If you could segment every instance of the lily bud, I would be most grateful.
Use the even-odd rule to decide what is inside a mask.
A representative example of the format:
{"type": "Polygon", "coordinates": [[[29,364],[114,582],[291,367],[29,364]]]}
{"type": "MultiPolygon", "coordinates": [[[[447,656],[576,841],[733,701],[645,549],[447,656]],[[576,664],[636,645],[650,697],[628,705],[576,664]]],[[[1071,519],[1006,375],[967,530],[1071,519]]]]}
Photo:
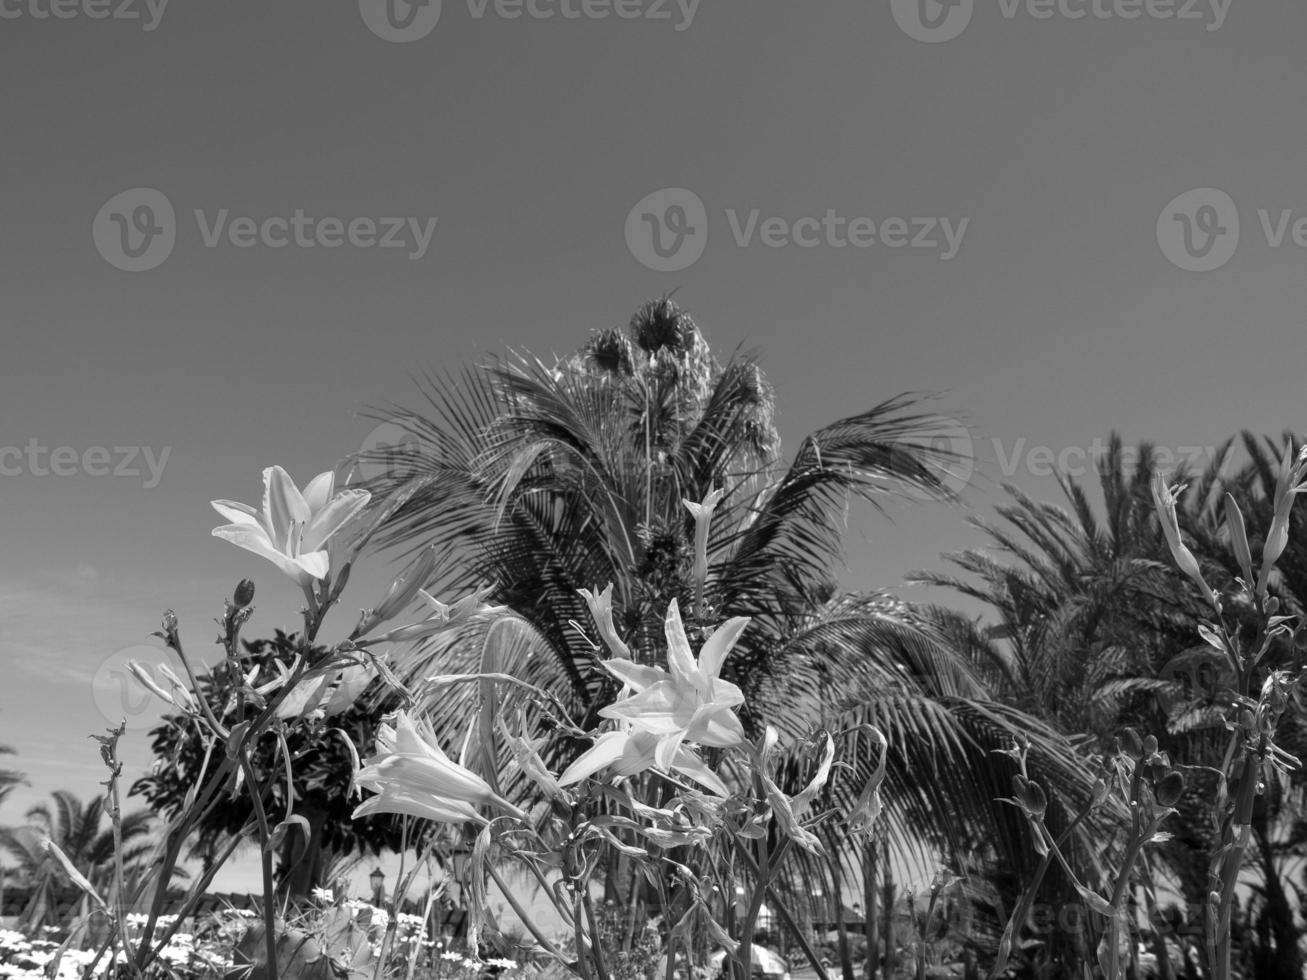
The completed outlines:
{"type": "Polygon", "coordinates": [[[247,578],[241,580],[234,590],[232,604],[237,609],[241,609],[246,607],[252,602],[255,592],[255,586],[253,581],[247,578]]]}
{"type": "Polygon", "coordinates": [[[1226,525],[1230,535],[1230,540],[1246,585],[1250,590],[1254,584],[1252,558],[1242,514],[1233,496],[1226,492],[1224,502],[1226,525]]]}
{"type": "Polygon", "coordinates": [[[1171,807],[1180,799],[1185,787],[1185,780],[1183,774],[1176,770],[1172,770],[1158,783],[1154,794],[1157,802],[1163,806],[1171,807]]]}
{"type": "Polygon", "coordinates": [[[724,495],[724,490],[718,489],[709,493],[701,503],[683,500],[683,504],[691,513],[695,522],[695,554],[693,576],[701,605],[708,570],[708,560],[707,555],[710,526],[713,512],[724,495]]]}
{"type": "Polygon", "coordinates": [[[1045,792],[1039,784],[1032,782],[1028,782],[1022,800],[1027,811],[1034,817],[1042,818],[1046,812],[1047,804],[1047,798],[1045,792]]]}
{"type": "Polygon", "coordinates": [[[1142,747],[1144,756],[1152,757],[1158,750],[1158,742],[1156,736],[1149,734],[1143,740],[1142,747]]]}
{"type": "Polygon", "coordinates": [[[1169,487],[1160,471],[1154,475],[1152,490],[1156,511],[1166,540],[1174,560],[1181,571],[1199,585],[1205,596],[1211,596],[1212,592],[1203,578],[1197,561],[1193,554],[1181,540],[1179,524],[1176,514],[1176,502],[1183,487],[1169,487]]]}
{"type": "Polygon", "coordinates": [[[1307,489],[1307,484],[1297,485],[1307,470],[1301,453],[1295,462],[1292,440],[1286,446],[1277,477],[1273,502],[1274,511],[1263,549],[1262,564],[1257,586],[1258,592],[1264,594],[1271,570],[1287,546],[1288,540],[1289,519],[1295,495],[1307,489]]]}
{"type": "Polygon", "coordinates": [[[1132,728],[1125,728],[1118,737],[1123,752],[1137,761],[1144,757],[1144,750],[1143,743],[1137,731],[1132,728]]]}

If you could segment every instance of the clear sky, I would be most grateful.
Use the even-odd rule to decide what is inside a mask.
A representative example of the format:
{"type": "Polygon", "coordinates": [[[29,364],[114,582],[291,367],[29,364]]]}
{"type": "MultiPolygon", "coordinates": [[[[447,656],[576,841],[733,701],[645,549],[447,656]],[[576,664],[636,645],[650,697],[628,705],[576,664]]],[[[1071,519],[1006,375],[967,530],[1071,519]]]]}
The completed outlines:
{"type": "MultiPolygon", "coordinates": [[[[467,0],[410,8],[403,0],[321,3],[57,0],[0,0],[0,298],[6,342],[0,372],[0,734],[32,781],[0,813],[9,822],[56,787],[94,794],[99,761],[86,734],[108,723],[117,665],[146,646],[164,607],[176,608],[193,651],[211,657],[212,620],[235,580],[250,574],[260,587],[253,633],[296,621],[297,595],[271,566],[212,537],[211,497],[256,501],[261,468],[280,462],[302,483],[361,445],[373,425],[357,413],[380,402],[419,403],[413,376],[513,346],[546,355],[573,350],[593,329],[625,322],[640,301],[674,290],[720,353],[755,345],[776,388],[784,440],[909,388],[940,391],[939,410],[967,421],[978,466],[972,503],[988,509],[1003,478],[1048,495],[1047,456],[1081,467],[1114,428],[1186,456],[1239,430],[1303,429],[1305,237],[1293,224],[1307,209],[1301,75],[1307,8],[1291,0],[1108,0],[921,2],[813,3],[535,0],[530,6],[467,0]]],[[[849,585],[885,586],[978,538],[940,506],[901,505],[889,522],[855,510],[849,585]]],[[[148,758],[139,714],[125,753],[139,767],[148,758]]],[[[370,605],[381,573],[364,579],[346,608],[370,605]]]]}

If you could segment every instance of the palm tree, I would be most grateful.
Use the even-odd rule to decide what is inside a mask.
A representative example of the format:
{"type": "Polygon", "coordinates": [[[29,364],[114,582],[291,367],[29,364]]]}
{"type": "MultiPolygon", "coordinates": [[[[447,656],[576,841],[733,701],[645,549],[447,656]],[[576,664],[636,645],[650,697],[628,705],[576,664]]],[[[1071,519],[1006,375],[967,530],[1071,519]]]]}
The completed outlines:
{"type": "MultiPolygon", "coordinates": [[[[16,770],[0,769],[0,804],[2,804],[16,786],[25,784],[26,780],[22,774],[16,770]]],[[[13,754],[14,750],[8,746],[0,746],[0,754],[13,754]]]]}
{"type": "MultiPolygon", "coordinates": [[[[0,828],[0,848],[16,861],[18,874],[31,886],[31,896],[19,922],[27,930],[37,929],[55,914],[61,891],[62,872],[44,846],[46,840],[52,841],[103,897],[108,895],[115,850],[113,828],[100,829],[104,813],[101,796],[84,805],[72,792],[61,790],[53,794],[52,804],[40,803],[27,810],[25,827],[0,828]]],[[[130,870],[142,865],[155,847],[148,834],[152,815],[144,810],[122,816],[123,864],[130,870]]]]}
{"type": "MultiPolygon", "coordinates": [[[[368,458],[391,469],[372,486],[380,494],[412,493],[389,522],[381,541],[408,552],[434,545],[443,573],[432,588],[454,596],[488,584],[510,619],[477,622],[420,646],[401,663],[410,678],[474,667],[488,650],[501,669],[553,693],[576,724],[588,730],[617,692],[578,623],[594,629],[577,589],[613,585],[616,626],[643,658],[663,659],[662,622],[669,601],[678,600],[692,629],[732,616],[752,617],[724,672],[746,693],[746,723],[755,733],[768,722],[795,741],[818,724],[837,729],[872,722],[888,733],[892,747],[887,786],[889,834],[898,851],[929,865],[934,844],[960,841],[963,829],[1028,851],[1020,821],[994,799],[1007,793],[1011,771],[989,751],[1023,731],[1035,740],[1037,762],[1065,792],[1077,791],[1071,748],[1046,726],[991,700],[974,666],[922,630],[901,603],[880,592],[841,594],[837,586],[847,506],[854,496],[877,509],[905,489],[947,500],[944,475],[952,457],[930,445],[941,420],[921,409],[919,397],[900,395],[808,434],[784,466],[773,420],[774,398],[755,356],[742,352],[721,365],[690,318],[665,299],[642,306],[626,330],[600,330],[579,352],[552,365],[521,355],[425,384],[429,414],[406,416],[414,447],[368,458]],[[712,523],[706,589],[698,596],[692,575],[694,522],[681,501],[701,501],[717,488],[725,491],[712,523]]],[[[436,689],[422,701],[449,736],[467,721],[436,689]]],[[[841,793],[854,795],[874,760],[864,759],[841,793]]],[[[565,762],[577,746],[562,738],[554,743],[554,761],[565,762]]]]}
{"type": "MultiPolygon", "coordinates": [[[[962,573],[920,572],[916,582],[951,589],[986,605],[992,618],[973,620],[945,607],[928,610],[939,636],[975,663],[998,695],[1076,737],[1086,750],[1109,751],[1115,734],[1128,725],[1156,734],[1173,759],[1193,767],[1219,766],[1228,740],[1214,696],[1221,683],[1209,673],[1197,629],[1211,610],[1189,581],[1176,573],[1156,520],[1150,487],[1155,469],[1152,447],[1141,444],[1133,467],[1126,466],[1119,437],[1113,436],[1106,456],[1100,461],[1097,483],[1103,499],[1101,517],[1082,484],[1061,481],[1066,507],[1034,501],[1015,487],[1005,487],[1012,501],[997,508],[998,522],[975,517],[971,522],[986,533],[992,546],[946,556],[962,573]]],[[[1256,548],[1269,522],[1278,447],[1269,441],[1270,458],[1258,440],[1244,434],[1251,462],[1228,478],[1223,475],[1232,457],[1228,441],[1202,474],[1169,474],[1172,483],[1191,479],[1181,518],[1210,586],[1230,594],[1240,569],[1224,529],[1223,493],[1231,492],[1239,501],[1256,548]]],[[[1259,802],[1258,863],[1266,916],[1287,964],[1278,975],[1300,976],[1296,934],[1283,884],[1284,863],[1307,838],[1307,822],[1280,819],[1301,812],[1301,785],[1292,794],[1269,793],[1259,802]]],[[[1191,770],[1189,790],[1166,828],[1173,836],[1157,850],[1191,908],[1201,907],[1209,887],[1206,869],[1219,840],[1212,821],[1215,784],[1198,768],[1191,770]]],[[[1283,574],[1272,586],[1288,612],[1302,612],[1297,586],[1307,587],[1307,537],[1300,517],[1295,517],[1283,574]]],[[[1292,644],[1281,644],[1263,663],[1262,671],[1285,665],[1293,655],[1292,644]]],[[[1299,723],[1290,719],[1282,736],[1287,746],[1307,748],[1299,723]]],[[[1094,854],[1078,855],[1086,874],[1095,874],[1094,854]]],[[[1237,602],[1226,602],[1227,614],[1241,614],[1237,602]]],[[[1242,610],[1251,630],[1252,609],[1242,610]]]]}

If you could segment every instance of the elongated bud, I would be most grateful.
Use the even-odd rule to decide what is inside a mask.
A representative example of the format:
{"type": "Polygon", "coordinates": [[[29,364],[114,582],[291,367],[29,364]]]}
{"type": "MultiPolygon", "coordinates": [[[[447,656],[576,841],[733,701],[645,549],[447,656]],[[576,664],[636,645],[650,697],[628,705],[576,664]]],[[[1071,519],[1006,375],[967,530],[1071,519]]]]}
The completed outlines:
{"type": "Polygon", "coordinates": [[[1265,608],[1268,615],[1274,615],[1279,612],[1280,605],[1280,601],[1278,597],[1274,596],[1270,596],[1266,601],[1265,608]]]}
{"type": "Polygon", "coordinates": [[[1184,487],[1169,488],[1163,475],[1159,472],[1154,474],[1152,489],[1156,513],[1173,559],[1179,569],[1199,586],[1205,596],[1211,598],[1212,592],[1204,580],[1196,558],[1182,540],[1176,510],[1176,504],[1184,487]]]}
{"type": "Polygon", "coordinates": [[[1149,757],[1155,754],[1158,750],[1158,741],[1156,737],[1150,734],[1143,738],[1142,749],[1143,755],[1149,757]]]}
{"type": "Polygon", "coordinates": [[[1271,570],[1287,546],[1290,514],[1295,494],[1302,490],[1294,484],[1303,476],[1303,466],[1301,458],[1295,462],[1292,439],[1287,444],[1280,465],[1274,492],[1272,521],[1267,533],[1262,555],[1262,564],[1257,585],[1258,593],[1265,594],[1271,570]]]}
{"type": "Polygon", "coordinates": [[[1039,784],[1029,781],[1023,798],[1026,808],[1033,816],[1042,818],[1046,812],[1047,804],[1047,798],[1045,792],[1039,784]]]}
{"type": "Polygon", "coordinates": [[[1125,728],[1121,733],[1119,739],[1123,752],[1137,761],[1142,759],[1144,755],[1143,743],[1137,731],[1133,728],[1125,728]]]}
{"type": "Polygon", "coordinates": [[[247,578],[241,580],[234,590],[232,604],[237,609],[241,609],[246,607],[252,602],[255,592],[255,585],[253,581],[247,578]]]}
{"type": "Polygon", "coordinates": [[[1253,575],[1252,557],[1242,514],[1234,497],[1226,492],[1224,502],[1226,522],[1234,552],[1238,561],[1247,588],[1252,589],[1255,581],[1253,575]]]}
{"type": "Polygon", "coordinates": [[[1175,805],[1182,795],[1185,787],[1184,775],[1180,771],[1172,770],[1158,784],[1155,791],[1155,797],[1158,803],[1163,806],[1170,807],[1175,805]]]}

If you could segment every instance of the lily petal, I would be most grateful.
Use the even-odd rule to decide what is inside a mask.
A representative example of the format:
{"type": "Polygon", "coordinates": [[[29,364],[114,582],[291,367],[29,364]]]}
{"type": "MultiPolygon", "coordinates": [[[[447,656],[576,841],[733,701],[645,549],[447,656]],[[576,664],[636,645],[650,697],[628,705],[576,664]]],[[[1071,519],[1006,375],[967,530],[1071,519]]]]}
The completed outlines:
{"type": "Polygon", "coordinates": [[[290,557],[272,545],[268,535],[262,528],[256,528],[245,525],[232,524],[213,529],[212,534],[272,561],[282,571],[302,584],[313,578],[323,578],[329,569],[326,552],[317,552],[295,558],[290,557]]]}
{"type": "Polygon", "coordinates": [[[331,537],[365,508],[371,497],[367,491],[348,490],[336,495],[322,508],[316,509],[304,532],[299,548],[305,551],[315,551],[320,549],[331,537]]]}
{"type": "Polygon", "coordinates": [[[615,763],[621,758],[630,738],[629,732],[606,732],[597,738],[594,745],[573,762],[558,779],[559,786],[564,787],[580,781],[615,763]]]}
{"type": "Polygon", "coordinates": [[[264,486],[263,508],[264,522],[273,543],[280,550],[292,554],[299,550],[292,541],[293,530],[296,524],[303,528],[310,521],[312,514],[307,503],[293,481],[281,466],[273,466],[263,470],[264,486]]]}
{"type": "Polygon", "coordinates": [[[750,617],[734,617],[723,624],[710,635],[701,648],[698,664],[699,670],[712,679],[717,679],[725,659],[750,621],[750,617]]]}
{"type": "Polygon", "coordinates": [[[311,511],[315,513],[323,509],[331,499],[334,491],[335,479],[335,472],[330,470],[322,473],[313,478],[303,490],[303,496],[311,511]]]}
{"type": "Polygon", "coordinates": [[[212,507],[232,524],[254,527],[262,527],[261,515],[250,506],[239,502],[224,500],[211,501],[212,507]]]}
{"type": "Polygon", "coordinates": [[[670,679],[667,672],[659,668],[637,664],[625,659],[615,658],[604,661],[600,664],[628,687],[639,693],[661,682],[665,682],[670,679]]]}
{"type": "Polygon", "coordinates": [[[679,611],[677,600],[673,599],[669,605],[665,623],[665,632],[668,648],[668,662],[672,673],[680,680],[691,682],[698,669],[687,638],[679,611]]]}
{"type": "Polygon", "coordinates": [[[729,790],[723,782],[707,765],[702,759],[686,747],[682,746],[673,764],[673,770],[682,774],[703,785],[718,796],[725,797],[729,795],[729,790]]]}

